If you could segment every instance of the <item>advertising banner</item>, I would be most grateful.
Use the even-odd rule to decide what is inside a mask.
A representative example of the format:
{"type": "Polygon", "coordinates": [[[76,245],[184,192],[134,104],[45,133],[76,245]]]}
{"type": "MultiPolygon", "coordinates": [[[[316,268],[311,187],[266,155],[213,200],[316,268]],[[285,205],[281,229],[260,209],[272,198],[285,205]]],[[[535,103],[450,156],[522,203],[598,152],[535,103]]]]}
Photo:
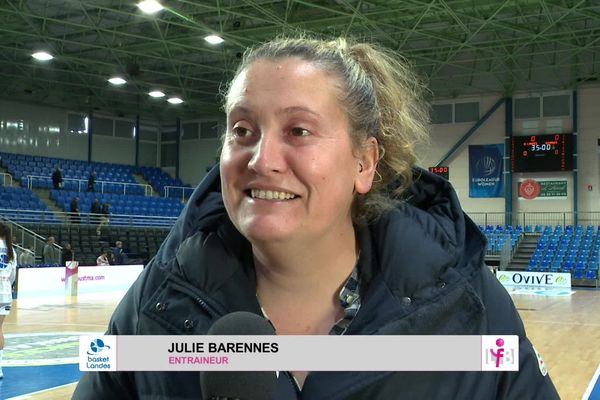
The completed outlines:
{"type": "Polygon", "coordinates": [[[489,144],[487,145],[469,145],[469,197],[476,198],[491,198],[504,196],[503,165],[504,144],[489,144]]]}
{"type": "Polygon", "coordinates": [[[567,273],[553,273],[549,272],[545,273],[539,272],[529,272],[521,271],[517,272],[501,271],[497,271],[496,276],[502,285],[507,286],[520,286],[543,287],[564,287],[571,288],[571,274],[567,273]]]}
{"type": "Polygon", "coordinates": [[[567,199],[567,180],[550,180],[528,179],[519,182],[519,187],[518,189],[519,197],[527,200],[538,199],[549,199],[547,198],[556,199],[567,199]]]}
{"type": "Polygon", "coordinates": [[[60,267],[18,268],[18,278],[17,295],[20,300],[31,297],[58,295],[72,293],[72,295],[79,294],[127,290],[143,270],[143,265],[116,265],[112,266],[79,266],[75,269],[60,267]],[[73,293],[73,287],[78,288],[73,293]]]}

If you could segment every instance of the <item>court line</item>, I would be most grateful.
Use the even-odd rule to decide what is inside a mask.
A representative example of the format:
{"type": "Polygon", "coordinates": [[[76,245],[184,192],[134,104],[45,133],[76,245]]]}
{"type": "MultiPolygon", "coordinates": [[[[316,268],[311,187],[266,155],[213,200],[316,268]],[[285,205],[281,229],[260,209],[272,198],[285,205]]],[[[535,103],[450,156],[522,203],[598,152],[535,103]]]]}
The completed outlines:
{"type": "Polygon", "coordinates": [[[6,399],[7,400],[25,400],[30,398],[35,395],[54,390],[62,388],[67,386],[76,384],[78,382],[73,382],[65,384],[62,385],[33,392],[6,399]]]}
{"type": "Polygon", "coordinates": [[[582,400],[589,400],[591,394],[598,380],[598,378],[600,374],[600,363],[592,378],[583,396],[582,395],[582,400]]]}

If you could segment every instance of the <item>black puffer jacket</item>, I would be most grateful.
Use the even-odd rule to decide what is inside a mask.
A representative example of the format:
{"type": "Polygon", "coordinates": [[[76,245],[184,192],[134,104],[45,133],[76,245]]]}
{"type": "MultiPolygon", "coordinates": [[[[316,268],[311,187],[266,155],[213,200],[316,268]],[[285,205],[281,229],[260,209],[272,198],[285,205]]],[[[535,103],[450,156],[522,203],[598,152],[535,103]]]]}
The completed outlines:
{"type": "MultiPolygon", "coordinates": [[[[452,335],[515,334],[520,336],[520,372],[315,372],[308,375],[301,392],[296,394],[289,380],[279,379],[277,399],[293,398],[315,400],[356,399],[557,399],[558,395],[549,377],[541,374],[534,348],[526,336],[522,322],[509,296],[484,264],[485,239],[461,209],[457,198],[449,183],[424,171],[420,171],[405,205],[384,215],[377,223],[359,230],[361,253],[361,273],[366,283],[361,308],[346,334],[374,335],[439,334],[452,335]]],[[[120,303],[111,319],[107,335],[154,335],[205,334],[213,322],[226,313],[243,310],[261,314],[255,295],[255,279],[250,245],[233,227],[224,210],[219,185],[218,169],[214,168],[199,186],[159,251],[120,303]]],[[[201,399],[198,372],[94,372],[83,375],[74,395],[74,399],[201,399]]]]}

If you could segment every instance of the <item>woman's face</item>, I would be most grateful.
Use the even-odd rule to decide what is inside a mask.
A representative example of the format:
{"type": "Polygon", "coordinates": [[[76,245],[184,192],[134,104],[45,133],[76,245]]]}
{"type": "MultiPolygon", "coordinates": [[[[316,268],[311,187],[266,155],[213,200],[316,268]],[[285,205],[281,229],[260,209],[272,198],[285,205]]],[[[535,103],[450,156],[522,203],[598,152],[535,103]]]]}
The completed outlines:
{"type": "Polygon", "coordinates": [[[227,108],[227,131],[221,156],[220,168],[224,203],[231,220],[242,234],[252,242],[268,241],[317,240],[328,235],[340,235],[341,230],[352,226],[350,209],[359,172],[359,161],[354,155],[347,118],[338,101],[334,78],[307,62],[296,58],[286,58],[278,61],[255,61],[236,78],[229,93],[227,108]]]}

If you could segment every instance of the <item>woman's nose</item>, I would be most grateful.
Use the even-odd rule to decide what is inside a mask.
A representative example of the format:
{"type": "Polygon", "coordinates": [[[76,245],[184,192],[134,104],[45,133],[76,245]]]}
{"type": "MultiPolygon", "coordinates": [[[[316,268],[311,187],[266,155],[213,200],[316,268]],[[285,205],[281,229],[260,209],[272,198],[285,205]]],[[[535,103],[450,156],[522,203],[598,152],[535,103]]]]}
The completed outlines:
{"type": "Polygon", "coordinates": [[[253,153],[248,165],[250,169],[255,171],[260,174],[268,174],[274,172],[281,172],[285,169],[284,148],[281,138],[277,135],[262,134],[260,139],[253,148],[253,153]]]}

